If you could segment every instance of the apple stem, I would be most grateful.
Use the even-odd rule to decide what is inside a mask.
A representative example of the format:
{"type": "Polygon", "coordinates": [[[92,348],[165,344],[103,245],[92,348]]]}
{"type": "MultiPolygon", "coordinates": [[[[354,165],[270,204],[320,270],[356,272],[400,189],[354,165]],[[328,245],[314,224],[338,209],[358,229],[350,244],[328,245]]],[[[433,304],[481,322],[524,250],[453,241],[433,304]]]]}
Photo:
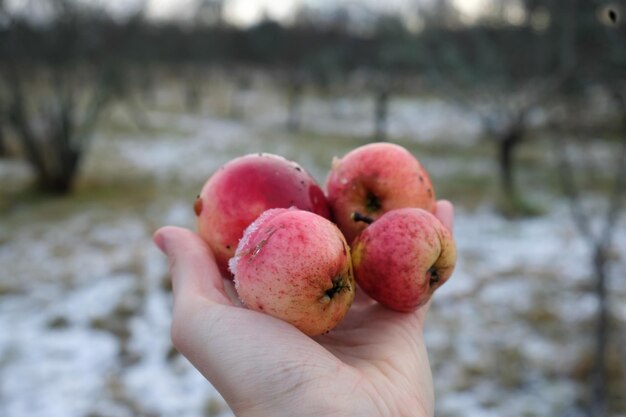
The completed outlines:
{"type": "Polygon", "coordinates": [[[351,216],[352,220],[356,222],[361,221],[368,224],[371,224],[375,221],[372,218],[364,215],[359,212],[353,212],[351,216]]]}

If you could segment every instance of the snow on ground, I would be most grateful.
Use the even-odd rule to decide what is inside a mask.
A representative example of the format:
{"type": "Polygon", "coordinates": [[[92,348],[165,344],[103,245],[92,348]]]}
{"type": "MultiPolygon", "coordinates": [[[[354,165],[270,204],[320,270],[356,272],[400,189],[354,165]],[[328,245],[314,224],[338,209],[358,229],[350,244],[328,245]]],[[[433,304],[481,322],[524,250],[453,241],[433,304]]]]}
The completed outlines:
{"type": "MultiPolygon", "coordinates": [[[[1,283],[9,291],[0,297],[0,401],[0,416],[79,416],[96,415],[119,416],[151,415],[168,416],[192,416],[205,415],[204,411],[210,404],[216,415],[230,415],[219,396],[183,358],[173,352],[169,338],[170,310],[170,295],[164,284],[168,264],[150,241],[151,232],[140,221],[130,218],[114,218],[102,223],[99,212],[94,211],[77,217],[69,216],[44,231],[36,224],[22,226],[9,241],[0,247],[1,283]],[[63,252],[55,251],[59,244],[66,244],[63,252]]],[[[163,221],[180,218],[176,213],[180,209],[175,201],[169,212],[163,213],[163,221]]]]}
{"type": "Polygon", "coordinates": [[[134,166],[143,169],[160,178],[175,176],[182,181],[187,181],[207,178],[225,158],[223,154],[234,148],[244,149],[253,139],[251,132],[238,123],[211,118],[185,117],[180,117],[176,120],[171,120],[172,116],[161,113],[155,113],[154,117],[158,119],[160,123],[169,123],[176,122],[183,128],[192,132],[174,142],[169,138],[162,140],[151,138],[149,147],[144,140],[122,144],[125,157],[129,159],[134,166]],[[184,166],[180,165],[184,160],[184,166]]]}
{"type": "MultiPolygon", "coordinates": [[[[413,99],[402,97],[392,97],[389,107],[387,124],[389,139],[409,138],[421,143],[439,142],[470,146],[478,140],[482,133],[482,126],[478,117],[468,113],[457,106],[437,98],[421,99],[413,99]]],[[[330,99],[307,97],[302,101],[300,112],[302,128],[315,133],[329,135],[372,137],[374,130],[374,102],[370,96],[330,99]]],[[[286,125],[287,117],[286,100],[279,97],[268,97],[267,93],[260,94],[248,93],[245,98],[245,107],[248,111],[247,116],[253,123],[265,127],[286,125]]]]}
{"type": "MultiPolygon", "coordinates": [[[[180,117],[165,113],[153,113],[159,123],[175,125],[186,133],[108,141],[100,136],[93,145],[92,158],[114,156],[120,159],[106,169],[109,174],[132,167],[126,174],[158,180],[160,199],[129,208],[85,206],[48,220],[45,205],[24,206],[0,218],[0,417],[18,417],[227,416],[232,415],[219,395],[186,360],[173,350],[169,337],[171,299],[167,283],[167,262],[150,241],[156,225],[173,224],[194,227],[189,202],[169,192],[178,183],[201,181],[225,161],[248,150],[256,151],[264,146],[255,139],[255,127],[206,115],[180,117]]],[[[590,279],[588,247],[581,241],[565,207],[557,205],[543,217],[513,222],[500,219],[488,207],[471,212],[458,209],[455,231],[460,257],[454,276],[435,296],[425,334],[433,368],[439,416],[580,415],[580,401],[588,387],[573,375],[591,346],[590,325],[597,305],[586,289],[590,279]]],[[[611,281],[616,316],[626,322],[626,283],[618,278],[625,276],[626,228],[623,222],[618,233],[611,281]]],[[[15,164],[0,161],[0,182],[21,174],[15,164]]],[[[299,154],[287,140],[279,146],[288,154],[299,154]]],[[[87,164],[95,169],[102,166],[95,160],[87,164]]],[[[312,171],[323,172],[327,167],[313,166],[312,171]]],[[[302,162],[314,164],[313,158],[302,162]]]]}
{"type": "MultiPolygon", "coordinates": [[[[436,390],[439,397],[438,415],[529,415],[580,415],[575,405],[585,393],[586,384],[571,379],[570,375],[585,353],[589,352],[592,339],[589,326],[597,307],[594,297],[579,288],[590,281],[588,248],[577,237],[575,226],[570,222],[566,208],[561,206],[543,218],[512,222],[502,220],[485,210],[471,214],[458,212],[455,230],[460,259],[452,281],[442,287],[435,297],[426,330],[426,338],[432,357],[436,390]]],[[[626,299],[624,285],[614,285],[614,305],[621,306],[626,299]]],[[[625,264],[622,260],[614,265],[612,276],[616,278],[626,274],[625,264]]],[[[619,253],[626,253],[626,233],[617,233],[619,240],[616,245],[619,253]]]]}

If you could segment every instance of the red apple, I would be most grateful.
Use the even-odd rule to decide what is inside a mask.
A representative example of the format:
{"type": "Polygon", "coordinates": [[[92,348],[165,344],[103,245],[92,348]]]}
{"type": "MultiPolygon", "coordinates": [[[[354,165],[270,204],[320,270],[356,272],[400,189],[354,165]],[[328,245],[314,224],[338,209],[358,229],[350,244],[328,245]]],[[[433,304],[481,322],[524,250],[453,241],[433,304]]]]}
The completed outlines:
{"type": "Polygon", "coordinates": [[[353,213],[358,212],[375,220],[385,212],[395,209],[409,207],[421,208],[434,213],[436,203],[435,192],[429,176],[418,160],[406,149],[398,145],[387,143],[375,143],[356,148],[340,159],[335,158],[326,183],[328,200],[335,221],[344,234],[349,243],[368,225],[352,220],[353,213]]]}
{"type": "Polygon", "coordinates": [[[290,323],[308,335],[318,335],[333,329],[346,314],[354,298],[355,286],[349,248],[340,230],[330,221],[314,213],[293,209],[269,209],[247,228],[230,263],[238,296],[247,308],[272,315],[290,323]]]}
{"type": "Polygon", "coordinates": [[[448,280],[456,264],[456,249],[454,240],[450,232],[435,216],[424,210],[416,208],[404,208],[387,212],[363,231],[352,244],[352,255],[355,278],[361,289],[371,297],[385,306],[396,311],[409,312],[418,308],[427,302],[435,290],[448,280]]]}
{"type": "Polygon", "coordinates": [[[234,255],[237,245],[245,230],[261,213],[271,208],[285,208],[294,206],[300,209],[313,212],[326,218],[330,218],[328,204],[323,192],[312,176],[299,165],[280,156],[264,153],[243,156],[230,161],[213,174],[205,184],[195,203],[194,207],[197,217],[198,234],[206,241],[214,253],[219,267],[224,276],[230,276],[228,269],[228,260],[234,255]]]}

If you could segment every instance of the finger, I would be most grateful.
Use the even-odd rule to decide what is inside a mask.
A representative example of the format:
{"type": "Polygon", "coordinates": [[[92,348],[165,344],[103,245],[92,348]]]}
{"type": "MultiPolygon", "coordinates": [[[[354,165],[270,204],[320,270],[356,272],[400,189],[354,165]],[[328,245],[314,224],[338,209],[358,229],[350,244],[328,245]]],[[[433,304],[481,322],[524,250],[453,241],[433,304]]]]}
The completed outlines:
{"type": "Polygon", "coordinates": [[[416,314],[421,325],[423,327],[427,317],[432,301],[432,296],[427,302],[416,311],[416,314]]]}
{"type": "Polygon", "coordinates": [[[446,200],[438,200],[436,207],[436,217],[447,227],[450,232],[453,232],[454,222],[454,207],[450,201],[446,200]]]}
{"type": "Polygon", "coordinates": [[[177,304],[196,299],[200,297],[216,304],[233,305],[225,291],[224,284],[213,254],[204,241],[196,234],[186,229],[168,226],[160,229],[154,235],[155,244],[168,256],[170,263],[175,309],[177,304]]]}
{"type": "Polygon", "coordinates": [[[226,295],[227,295],[232,304],[239,307],[243,307],[243,304],[241,300],[240,300],[235,288],[233,280],[232,280],[228,278],[223,278],[223,283],[226,295]]]}
{"type": "Polygon", "coordinates": [[[375,300],[374,300],[365,293],[358,285],[359,284],[354,284],[356,285],[355,292],[355,297],[353,303],[353,307],[362,306],[367,306],[371,305],[375,303],[375,300]]]}

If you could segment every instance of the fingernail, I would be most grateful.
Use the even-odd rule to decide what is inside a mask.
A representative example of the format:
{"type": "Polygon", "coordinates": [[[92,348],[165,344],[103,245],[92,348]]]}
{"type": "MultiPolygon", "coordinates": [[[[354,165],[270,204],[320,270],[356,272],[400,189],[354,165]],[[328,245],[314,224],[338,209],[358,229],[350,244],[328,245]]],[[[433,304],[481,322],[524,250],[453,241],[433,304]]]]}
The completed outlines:
{"type": "Polygon", "coordinates": [[[153,235],[153,240],[155,244],[163,253],[167,255],[167,240],[163,233],[159,231],[158,231],[153,235]]]}

